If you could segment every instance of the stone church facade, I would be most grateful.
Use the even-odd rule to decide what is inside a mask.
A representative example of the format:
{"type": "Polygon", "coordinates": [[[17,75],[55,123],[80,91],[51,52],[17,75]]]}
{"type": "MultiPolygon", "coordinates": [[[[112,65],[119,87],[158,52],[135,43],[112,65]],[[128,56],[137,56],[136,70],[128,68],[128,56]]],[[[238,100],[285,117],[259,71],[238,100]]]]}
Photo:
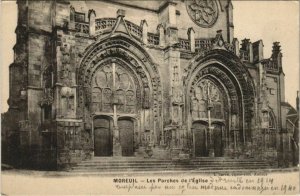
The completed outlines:
{"type": "Polygon", "coordinates": [[[9,109],[2,119],[4,155],[22,164],[37,167],[61,167],[95,157],[146,157],[154,159],[191,159],[198,157],[256,158],[267,160],[274,165],[287,166],[297,162],[298,140],[295,135],[297,120],[287,126],[288,114],[297,116],[297,111],[285,102],[284,79],[281,50],[279,42],[274,43],[271,57],[264,58],[262,40],[252,42],[248,39],[238,41],[234,36],[234,30],[231,1],[212,0],[208,1],[101,1],[18,1],[18,24],[16,30],[17,41],[14,48],[15,58],[9,69],[10,78],[9,109]]]}

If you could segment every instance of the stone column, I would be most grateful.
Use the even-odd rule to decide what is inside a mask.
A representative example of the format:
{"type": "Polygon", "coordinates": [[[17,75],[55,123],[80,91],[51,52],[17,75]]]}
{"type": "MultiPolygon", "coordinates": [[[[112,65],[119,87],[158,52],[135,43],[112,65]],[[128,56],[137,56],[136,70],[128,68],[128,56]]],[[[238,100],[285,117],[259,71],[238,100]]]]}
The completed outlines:
{"type": "MultiPolygon", "coordinates": [[[[122,148],[120,142],[120,135],[118,126],[117,121],[117,102],[113,101],[115,100],[114,97],[112,101],[113,103],[113,121],[114,125],[113,130],[113,156],[122,156],[122,148]]],[[[115,63],[113,63],[113,87],[117,86],[116,85],[115,65],[115,63]]]]}
{"type": "MultiPolygon", "coordinates": [[[[208,122],[209,138],[209,142],[208,140],[209,146],[208,144],[209,148],[209,157],[213,157],[215,156],[214,151],[214,147],[212,139],[213,137],[213,132],[214,127],[212,127],[211,120],[211,116],[210,112],[212,108],[212,106],[209,100],[207,111],[208,111],[208,122]]],[[[208,93],[208,97],[210,96],[208,93]]]]}
{"type": "Polygon", "coordinates": [[[113,133],[113,156],[115,157],[122,156],[122,148],[120,143],[119,130],[118,126],[115,123],[117,122],[114,122],[113,133]]]}
{"type": "Polygon", "coordinates": [[[238,129],[238,119],[237,114],[232,114],[231,117],[231,125],[228,138],[229,142],[228,140],[228,147],[227,151],[228,155],[232,156],[236,156],[237,155],[238,141],[238,137],[237,139],[238,133],[237,135],[238,129]],[[231,134],[233,134],[233,141],[229,141],[231,140],[230,137],[231,139],[231,134]],[[231,150],[233,153],[232,155],[230,152],[231,150]]]}

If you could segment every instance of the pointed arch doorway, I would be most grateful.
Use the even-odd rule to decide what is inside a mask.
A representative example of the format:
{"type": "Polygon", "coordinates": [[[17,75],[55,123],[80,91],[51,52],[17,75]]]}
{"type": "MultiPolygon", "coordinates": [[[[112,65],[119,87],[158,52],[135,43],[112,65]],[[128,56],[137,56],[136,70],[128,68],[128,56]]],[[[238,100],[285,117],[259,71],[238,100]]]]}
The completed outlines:
{"type": "Polygon", "coordinates": [[[194,153],[195,157],[220,157],[224,156],[224,149],[225,145],[224,142],[226,139],[226,132],[227,115],[226,111],[228,111],[227,107],[225,103],[228,105],[228,98],[225,91],[219,83],[212,78],[208,77],[204,77],[197,82],[193,88],[192,92],[191,101],[191,106],[192,128],[194,144],[194,153]]]}
{"type": "Polygon", "coordinates": [[[114,148],[116,143],[120,144],[122,150],[120,152],[122,156],[134,156],[134,132],[135,128],[133,119],[131,118],[137,115],[137,104],[136,100],[138,88],[138,81],[126,66],[118,63],[113,62],[99,67],[95,72],[92,82],[92,100],[91,109],[95,115],[104,116],[108,116],[94,119],[94,140],[95,156],[113,156],[114,148]]]}

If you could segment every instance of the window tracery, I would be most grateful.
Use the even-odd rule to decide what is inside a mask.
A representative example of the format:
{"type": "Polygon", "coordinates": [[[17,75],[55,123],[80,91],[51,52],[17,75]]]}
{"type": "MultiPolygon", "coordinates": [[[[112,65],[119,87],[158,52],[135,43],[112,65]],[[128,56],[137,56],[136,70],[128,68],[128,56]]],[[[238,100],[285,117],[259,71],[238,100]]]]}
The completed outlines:
{"type": "Polygon", "coordinates": [[[123,113],[135,113],[136,101],[136,87],[133,79],[126,69],[119,65],[120,64],[115,64],[115,68],[111,63],[100,68],[95,74],[92,84],[92,112],[101,112],[112,113],[113,109],[112,105],[115,104],[117,107],[117,111],[123,113]]]}
{"type": "Polygon", "coordinates": [[[223,111],[224,107],[223,101],[222,97],[224,96],[218,86],[208,79],[203,79],[195,85],[192,100],[192,117],[196,119],[197,118],[207,118],[207,113],[209,106],[211,113],[211,117],[217,119],[223,119],[224,117],[223,111]]]}

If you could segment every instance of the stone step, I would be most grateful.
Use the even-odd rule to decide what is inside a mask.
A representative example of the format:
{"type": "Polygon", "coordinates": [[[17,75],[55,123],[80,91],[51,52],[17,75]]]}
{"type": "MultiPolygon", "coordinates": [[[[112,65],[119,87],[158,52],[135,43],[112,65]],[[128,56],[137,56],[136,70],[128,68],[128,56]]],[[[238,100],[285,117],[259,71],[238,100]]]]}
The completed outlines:
{"type": "Polygon", "coordinates": [[[215,165],[228,166],[240,166],[255,165],[259,166],[260,165],[269,165],[265,163],[250,163],[252,164],[244,163],[246,164],[238,163],[224,164],[208,163],[204,163],[198,162],[200,163],[155,163],[149,164],[145,163],[141,164],[139,163],[121,163],[123,164],[117,163],[106,164],[102,163],[82,163],[77,165],[77,167],[81,166],[88,167],[100,166],[107,167],[114,167],[114,166],[118,167],[122,166],[131,167],[139,166],[150,167],[155,167],[162,166],[175,165],[180,166],[184,165],[199,166],[211,166],[215,165]]]}
{"type": "Polygon", "coordinates": [[[99,165],[106,166],[133,166],[137,165],[146,166],[156,166],[163,165],[161,166],[168,165],[191,165],[195,166],[200,165],[198,166],[209,165],[221,165],[225,166],[230,165],[268,165],[268,164],[264,162],[246,163],[216,163],[210,162],[212,163],[202,162],[178,162],[160,163],[145,163],[147,162],[139,163],[135,162],[127,163],[117,163],[119,162],[104,163],[98,162],[100,163],[90,163],[86,162],[84,163],[80,163],[76,166],[95,166],[99,165]]]}
{"type": "Polygon", "coordinates": [[[225,167],[223,166],[218,166],[214,165],[216,166],[197,167],[191,166],[183,166],[177,167],[179,166],[160,167],[147,167],[143,166],[129,167],[78,167],[73,169],[73,171],[76,170],[83,170],[87,171],[92,170],[109,170],[107,171],[116,170],[140,170],[138,169],[145,170],[165,170],[172,169],[170,170],[177,169],[193,170],[204,169],[240,169],[238,168],[245,169],[251,169],[249,168],[258,169],[265,168],[265,169],[269,168],[269,166],[263,165],[258,165],[252,166],[254,165],[242,166],[234,166],[236,167],[230,166],[225,167]]]}
{"type": "Polygon", "coordinates": [[[123,163],[134,162],[145,162],[149,163],[166,162],[164,163],[173,162],[226,162],[230,163],[234,162],[245,163],[251,162],[252,163],[257,162],[261,162],[263,161],[252,159],[215,159],[215,160],[211,158],[209,159],[204,158],[202,159],[196,158],[198,159],[184,160],[175,159],[171,160],[165,160],[141,159],[102,159],[96,158],[98,159],[86,160],[81,162],[96,162],[94,163],[104,162],[108,163],[115,162],[123,163]]]}
{"type": "Polygon", "coordinates": [[[266,166],[260,167],[255,166],[239,167],[224,167],[220,166],[218,167],[214,166],[216,167],[201,167],[197,168],[191,167],[192,168],[186,167],[164,168],[149,168],[145,167],[137,168],[110,168],[109,170],[105,168],[77,168],[69,171],[74,172],[98,172],[113,172],[132,171],[199,171],[203,170],[207,171],[212,170],[241,170],[260,169],[268,169],[270,168],[266,166]]]}
{"type": "Polygon", "coordinates": [[[214,163],[196,162],[178,163],[145,163],[147,162],[139,163],[135,162],[129,163],[120,163],[116,162],[108,163],[91,163],[87,162],[85,163],[81,163],[76,166],[100,166],[98,165],[111,167],[114,166],[151,166],[155,166],[174,165],[189,165],[198,166],[202,166],[209,165],[207,166],[214,165],[221,165],[225,166],[230,165],[234,166],[245,165],[269,165],[263,162],[247,163],[214,163]]]}
{"type": "Polygon", "coordinates": [[[194,158],[190,160],[181,160],[177,159],[169,160],[147,159],[131,157],[122,157],[118,158],[114,157],[95,157],[90,160],[86,160],[78,164],[70,169],[69,171],[74,172],[88,172],[108,172],[112,171],[116,172],[129,171],[181,171],[208,170],[233,170],[256,169],[267,169],[271,168],[270,165],[263,161],[254,159],[233,159],[226,157],[218,157],[212,158],[208,157],[194,158]]]}

